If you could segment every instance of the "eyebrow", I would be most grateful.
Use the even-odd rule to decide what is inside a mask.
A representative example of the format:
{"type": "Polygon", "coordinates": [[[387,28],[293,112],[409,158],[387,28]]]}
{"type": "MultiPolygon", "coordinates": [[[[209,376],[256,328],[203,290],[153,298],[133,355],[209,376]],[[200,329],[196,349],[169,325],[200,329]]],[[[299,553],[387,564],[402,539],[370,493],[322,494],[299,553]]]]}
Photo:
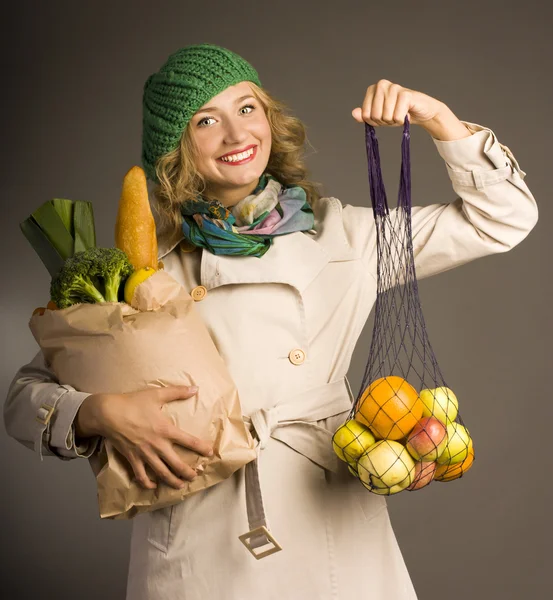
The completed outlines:
{"type": "MultiPolygon", "coordinates": [[[[197,111],[196,114],[198,114],[204,112],[214,112],[220,110],[216,107],[206,107],[197,111]]],[[[254,95],[249,94],[238,98],[235,100],[235,104],[236,104],[246,99],[251,98],[255,99],[254,95]]]]}

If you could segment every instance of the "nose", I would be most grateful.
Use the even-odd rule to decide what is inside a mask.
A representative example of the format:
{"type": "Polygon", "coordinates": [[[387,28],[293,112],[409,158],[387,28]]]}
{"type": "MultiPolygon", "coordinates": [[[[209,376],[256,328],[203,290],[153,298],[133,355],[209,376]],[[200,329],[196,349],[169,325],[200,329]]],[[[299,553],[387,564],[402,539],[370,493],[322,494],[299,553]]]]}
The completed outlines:
{"type": "Polygon", "coordinates": [[[247,140],[249,135],[244,126],[239,120],[228,119],[225,129],[224,142],[230,145],[235,145],[243,141],[247,140]]]}

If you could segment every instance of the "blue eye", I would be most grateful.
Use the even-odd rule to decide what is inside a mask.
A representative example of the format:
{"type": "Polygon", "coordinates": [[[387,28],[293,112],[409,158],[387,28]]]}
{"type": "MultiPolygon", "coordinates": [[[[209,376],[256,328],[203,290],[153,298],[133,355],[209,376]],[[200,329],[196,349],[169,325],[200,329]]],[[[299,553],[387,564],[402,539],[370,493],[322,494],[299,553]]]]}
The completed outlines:
{"type": "MultiPolygon", "coordinates": [[[[204,122],[210,119],[212,119],[215,117],[211,117],[207,116],[209,117],[205,117],[199,121],[198,120],[197,126],[200,127],[205,127],[204,122]]],[[[253,112],[254,109],[255,111],[255,106],[250,104],[249,104],[242,106],[240,110],[242,110],[246,108],[251,108],[253,112]]],[[[250,113],[245,113],[248,114],[252,114],[250,113]]]]}

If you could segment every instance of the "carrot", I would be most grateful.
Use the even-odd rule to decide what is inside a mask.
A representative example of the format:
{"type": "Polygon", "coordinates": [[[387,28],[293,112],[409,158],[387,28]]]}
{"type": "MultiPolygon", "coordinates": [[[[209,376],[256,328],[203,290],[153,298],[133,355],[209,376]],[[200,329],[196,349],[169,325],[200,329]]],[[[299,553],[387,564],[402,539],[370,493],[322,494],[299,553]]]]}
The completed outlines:
{"type": "Polygon", "coordinates": [[[157,256],[158,250],[155,223],[149,202],[145,172],[141,167],[133,166],[124,177],[115,228],[115,246],[126,253],[130,261],[136,270],[145,267],[158,268],[158,261],[157,256]]]}
{"type": "Polygon", "coordinates": [[[46,309],[44,308],[46,307],[39,307],[33,310],[32,316],[39,315],[43,315],[46,309]]]}
{"type": "Polygon", "coordinates": [[[58,310],[58,306],[51,300],[47,303],[46,308],[46,309],[51,310],[58,310]]]}

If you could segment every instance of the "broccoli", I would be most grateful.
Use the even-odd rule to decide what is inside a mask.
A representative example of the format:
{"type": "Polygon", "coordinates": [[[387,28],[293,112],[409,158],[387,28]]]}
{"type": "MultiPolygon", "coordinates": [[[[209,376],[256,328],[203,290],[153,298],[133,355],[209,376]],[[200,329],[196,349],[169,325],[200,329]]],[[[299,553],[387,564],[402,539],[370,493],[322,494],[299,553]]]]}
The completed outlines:
{"type": "Polygon", "coordinates": [[[92,275],[99,278],[103,281],[104,288],[104,297],[107,302],[117,302],[119,299],[119,290],[123,282],[133,273],[134,269],[125,252],[117,248],[97,248],[93,247],[86,251],[94,266],[92,275]]]}
{"type": "Polygon", "coordinates": [[[78,252],[64,262],[62,269],[52,280],[50,289],[51,299],[60,308],[66,308],[77,303],[88,303],[117,302],[121,285],[134,269],[127,256],[123,251],[117,248],[102,248],[92,247],[82,252],[78,252]]]}

